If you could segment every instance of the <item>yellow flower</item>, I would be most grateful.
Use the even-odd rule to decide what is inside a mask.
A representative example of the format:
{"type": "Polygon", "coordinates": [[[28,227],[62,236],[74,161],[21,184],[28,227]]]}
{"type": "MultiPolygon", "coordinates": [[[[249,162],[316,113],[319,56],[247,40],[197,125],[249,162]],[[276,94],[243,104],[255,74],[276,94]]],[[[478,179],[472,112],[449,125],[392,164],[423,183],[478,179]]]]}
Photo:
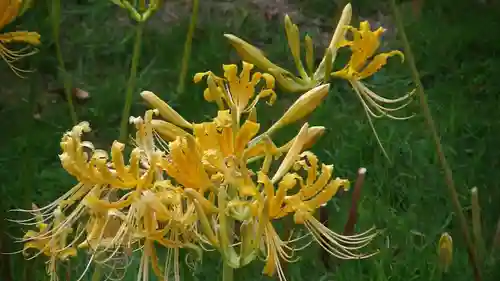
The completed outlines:
{"type": "Polygon", "coordinates": [[[399,56],[404,61],[404,56],[402,52],[395,50],[385,53],[375,54],[380,44],[380,37],[386,31],[382,26],[372,32],[369,22],[365,21],[360,23],[359,30],[349,25],[346,29],[352,32],[353,40],[348,40],[344,38],[338,43],[340,47],[349,47],[352,53],[349,61],[343,69],[332,73],[332,75],[349,81],[361,102],[371,127],[380,146],[387,158],[387,155],[373,126],[372,117],[376,118],[387,117],[396,120],[405,120],[413,116],[397,117],[393,113],[406,107],[411,101],[414,91],[397,98],[392,99],[381,96],[375,93],[360,81],[371,76],[382,68],[391,56],[399,56]]]}
{"type": "Polygon", "coordinates": [[[202,152],[192,136],[186,137],[179,137],[174,141],[169,144],[169,153],[166,158],[162,159],[160,166],[164,169],[169,176],[176,180],[176,182],[187,188],[191,188],[199,190],[201,192],[205,192],[212,184],[204,168],[202,161],[202,152]]]}
{"type": "MultiPolygon", "coordinates": [[[[15,74],[21,77],[21,73],[26,71],[14,66],[15,62],[23,58],[36,53],[36,51],[29,51],[25,48],[20,50],[14,51],[7,48],[6,45],[11,43],[22,42],[32,45],[36,45],[40,44],[40,36],[37,32],[19,31],[14,32],[0,33],[0,57],[5,60],[15,74]]],[[[0,4],[0,30],[13,21],[14,21],[20,12],[23,4],[23,0],[3,0],[0,4]]]]}
{"type": "Polygon", "coordinates": [[[237,65],[223,65],[224,73],[224,78],[218,77],[210,71],[198,73],[194,76],[194,82],[197,83],[202,80],[203,77],[208,76],[207,81],[208,87],[204,92],[205,99],[210,102],[214,101],[218,104],[220,109],[228,108],[236,111],[237,121],[243,113],[250,113],[260,99],[268,97],[269,99],[268,104],[272,105],[276,99],[276,95],[274,91],[274,77],[267,73],[254,72],[251,76],[251,71],[255,65],[242,61],[242,69],[238,77],[238,69],[237,65]],[[261,88],[256,97],[255,96],[257,86],[263,79],[265,83],[261,88]]]}
{"type": "Polygon", "coordinates": [[[293,163],[293,172],[286,173],[277,184],[277,188],[267,174],[261,171],[258,172],[258,181],[262,189],[262,196],[259,203],[261,211],[257,214],[259,228],[256,233],[258,237],[262,236],[262,244],[266,246],[263,250],[266,256],[265,274],[270,275],[277,273],[279,280],[285,280],[280,260],[290,262],[294,261],[293,253],[301,249],[289,245],[308,236],[304,236],[286,241],[282,241],[270,221],[282,218],[292,213],[296,224],[304,225],[314,240],[330,254],[342,259],[358,259],[370,257],[375,253],[365,254],[357,252],[370,243],[378,233],[373,228],[363,233],[350,236],[338,234],[322,224],[313,216],[314,212],[329,201],[340,188],[347,189],[349,181],[337,178],[332,180],[333,165],[321,165],[321,172],[318,174],[319,161],[313,153],[305,151],[293,163]],[[297,189],[293,195],[288,193],[297,189]],[[306,174],[305,180],[300,174],[306,174]]]}

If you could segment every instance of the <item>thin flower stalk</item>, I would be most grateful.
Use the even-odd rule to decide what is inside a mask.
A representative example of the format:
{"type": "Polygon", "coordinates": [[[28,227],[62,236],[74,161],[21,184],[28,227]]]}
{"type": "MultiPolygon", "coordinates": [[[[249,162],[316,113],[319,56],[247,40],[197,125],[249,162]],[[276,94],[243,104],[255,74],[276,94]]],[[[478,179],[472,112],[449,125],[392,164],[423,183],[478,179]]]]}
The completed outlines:
{"type": "Polygon", "coordinates": [[[403,44],[407,59],[407,62],[410,68],[416,88],[416,91],[419,99],[419,103],[429,131],[433,139],[439,162],[444,172],[445,181],[450,195],[450,199],[457,215],[458,215],[461,231],[467,246],[468,255],[470,263],[474,272],[474,277],[476,281],[481,281],[481,273],[470,234],[470,232],[458,195],[450,166],[443,151],[443,149],[437,128],[431,113],[420,77],[407,36],[406,35],[404,25],[399,11],[394,0],[390,0],[391,6],[403,44]]]}
{"type": "Polygon", "coordinates": [[[128,123],[133,97],[133,93],[136,87],[137,73],[141,55],[142,41],[144,25],[154,12],[159,8],[160,0],[144,1],[118,0],[110,0],[115,4],[121,8],[129,12],[130,17],[135,21],[134,34],[135,32],[133,49],[132,54],[132,58],[130,63],[129,76],[127,83],[125,95],[125,102],[123,108],[120,126],[119,140],[125,143],[128,139],[128,123]]]}
{"type": "Polygon", "coordinates": [[[484,261],[486,253],[485,245],[484,240],[482,233],[482,229],[481,210],[479,200],[478,190],[477,187],[471,188],[471,199],[472,221],[472,230],[474,239],[474,243],[479,264],[481,265],[484,261]]]}
{"type": "Polygon", "coordinates": [[[130,67],[125,96],[125,103],[123,109],[120,128],[120,135],[119,139],[124,143],[128,138],[128,121],[130,113],[133,97],[133,93],[136,87],[137,72],[141,54],[142,40],[144,24],[141,22],[137,22],[135,28],[135,37],[130,67]]]}
{"type": "Polygon", "coordinates": [[[54,40],[55,44],[56,52],[59,68],[59,72],[62,77],[64,86],[64,91],[65,95],[68,105],[72,122],[74,126],[78,123],[78,118],[74,104],[72,92],[71,79],[68,73],[67,73],[63,56],[60,41],[60,36],[61,14],[61,0],[51,0],[49,7],[49,12],[51,21],[52,29],[52,33],[54,40]]]}
{"type": "Polygon", "coordinates": [[[180,73],[179,78],[177,89],[177,94],[183,94],[185,90],[185,86],[186,78],[189,66],[189,63],[191,56],[192,43],[196,26],[198,16],[199,4],[199,0],[193,0],[192,5],[192,10],[190,22],[184,46],[183,54],[180,73]]]}

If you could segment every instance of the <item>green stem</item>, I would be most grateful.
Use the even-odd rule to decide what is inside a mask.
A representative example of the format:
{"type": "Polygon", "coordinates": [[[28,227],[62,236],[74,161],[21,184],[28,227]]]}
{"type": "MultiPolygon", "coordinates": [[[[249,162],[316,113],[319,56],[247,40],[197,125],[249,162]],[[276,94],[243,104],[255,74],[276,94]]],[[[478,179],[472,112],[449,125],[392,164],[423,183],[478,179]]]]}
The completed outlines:
{"type": "Polygon", "coordinates": [[[225,262],[223,262],[223,276],[222,280],[225,281],[233,281],[234,277],[234,269],[225,262]]]}
{"type": "Polygon", "coordinates": [[[60,0],[53,0],[51,3],[50,12],[54,43],[55,43],[56,53],[57,58],[59,67],[59,73],[63,75],[64,92],[68,103],[71,119],[73,124],[76,125],[78,120],[73,101],[72,92],[71,80],[66,70],[61,48],[60,41],[60,23],[61,7],[60,0]]]}
{"type": "Polygon", "coordinates": [[[96,266],[92,275],[91,280],[92,281],[100,281],[101,279],[102,273],[101,275],[102,271],[102,267],[100,265],[96,265],[96,266]]]}
{"type": "Polygon", "coordinates": [[[430,110],[428,104],[420,78],[409,42],[407,38],[402,20],[395,2],[395,0],[391,0],[391,5],[399,33],[401,37],[405,52],[408,64],[411,70],[414,82],[417,87],[417,92],[419,99],[419,103],[426,122],[427,127],[433,138],[436,152],[441,166],[444,171],[445,180],[450,196],[452,203],[458,216],[462,234],[464,238],[467,248],[470,263],[473,269],[475,280],[480,281],[481,279],[481,275],[474,249],[470,236],[470,231],[465,217],[462,211],[462,207],[459,200],[454,181],[451,169],[446,159],[437,129],[430,110]]]}
{"type": "Polygon", "coordinates": [[[486,251],[482,233],[481,226],[481,216],[479,200],[477,187],[473,187],[471,191],[471,195],[472,217],[472,226],[473,232],[474,242],[476,249],[477,260],[480,267],[482,267],[484,260],[485,253],[486,251]]]}
{"type": "Polygon", "coordinates": [[[190,60],[191,54],[192,41],[197,21],[198,13],[199,0],[194,0],[193,2],[192,13],[189,27],[184,47],[184,51],[182,60],[181,69],[177,90],[178,93],[181,94],[185,91],[185,82],[190,60]]]}
{"type": "Polygon", "coordinates": [[[128,130],[128,124],[129,116],[133,98],[133,91],[135,90],[137,74],[137,70],[140,58],[141,52],[142,40],[143,26],[143,22],[138,22],[135,28],[135,41],[133,51],[133,55],[131,63],[129,78],[127,84],[125,100],[125,104],[123,110],[121,121],[120,130],[120,138],[119,138],[121,142],[126,142],[127,138],[128,130]]]}

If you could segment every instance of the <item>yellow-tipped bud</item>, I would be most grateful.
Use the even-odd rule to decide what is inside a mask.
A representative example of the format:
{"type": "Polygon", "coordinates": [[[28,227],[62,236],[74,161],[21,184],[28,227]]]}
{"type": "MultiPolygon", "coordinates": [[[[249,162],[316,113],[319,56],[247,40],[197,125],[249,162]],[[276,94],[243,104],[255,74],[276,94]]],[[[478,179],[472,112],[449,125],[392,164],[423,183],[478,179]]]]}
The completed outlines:
{"type": "Polygon", "coordinates": [[[160,115],[166,120],[172,123],[181,127],[188,128],[192,128],[192,124],[187,121],[164,101],[157,96],[153,92],[147,91],[143,91],[140,96],[152,107],[158,109],[160,115]]]}
{"type": "Polygon", "coordinates": [[[324,133],[325,131],[325,127],[321,126],[313,126],[315,127],[310,127],[308,131],[307,138],[304,144],[303,150],[306,150],[311,148],[316,142],[324,133]]]}
{"type": "Polygon", "coordinates": [[[271,134],[278,129],[284,126],[297,121],[305,117],[309,114],[313,112],[316,108],[321,103],[328,93],[329,89],[329,84],[326,84],[315,87],[304,94],[298,99],[290,107],[279,120],[268,129],[267,134],[271,134]]]}
{"type": "Polygon", "coordinates": [[[443,272],[447,272],[452,262],[453,252],[453,244],[452,237],[446,232],[441,235],[441,236],[439,240],[438,252],[439,260],[439,264],[443,271],[443,272]]]}
{"type": "MultiPolygon", "coordinates": [[[[306,140],[305,141],[302,151],[306,150],[311,148],[314,144],[323,134],[325,130],[325,127],[321,126],[312,126],[314,127],[309,127],[306,140]]],[[[284,145],[278,148],[278,153],[283,153],[288,151],[295,140],[295,138],[294,138],[288,142],[284,145]]]]}
{"type": "MultiPolygon", "coordinates": [[[[341,17],[333,35],[330,43],[328,49],[330,49],[332,57],[327,63],[332,64],[336,57],[339,42],[345,38],[346,28],[350,23],[352,15],[352,7],[349,2],[344,8],[341,17]]],[[[314,74],[314,78],[319,80],[323,78],[325,71],[327,60],[326,56],[325,56],[316,70],[314,74]]]]}
{"type": "Polygon", "coordinates": [[[275,183],[283,177],[290,169],[297,160],[302,150],[308,134],[308,123],[305,123],[297,135],[294,141],[285,157],[282,162],[275,174],[271,180],[272,183],[275,183]]]}
{"type": "Polygon", "coordinates": [[[287,71],[276,65],[266,58],[262,51],[245,41],[232,34],[223,34],[228,39],[230,43],[235,49],[239,55],[243,60],[253,64],[259,68],[267,72],[272,69],[276,72],[286,73],[287,71]]]}
{"type": "Polygon", "coordinates": [[[348,3],[344,8],[341,17],[333,35],[329,46],[330,48],[335,49],[338,44],[339,41],[344,38],[346,31],[345,27],[350,24],[350,23],[352,16],[352,7],[350,3],[348,3]]]}
{"type": "Polygon", "coordinates": [[[187,135],[188,133],[174,124],[161,120],[153,120],[152,119],[151,124],[156,132],[165,140],[167,141],[171,141],[175,140],[178,136],[183,137],[187,135]]]}
{"type": "MultiPolygon", "coordinates": [[[[225,34],[224,36],[229,39],[230,43],[234,47],[241,59],[253,64],[262,70],[273,75],[280,86],[288,92],[295,93],[306,91],[314,87],[316,83],[307,77],[299,57],[294,57],[297,68],[303,78],[296,77],[290,72],[273,63],[268,59],[266,57],[261,50],[255,47],[243,40],[231,34],[225,34]]],[[[297,46],[300,50],[300,44],[292,45],[296,52],[297,46]]],[[[297,33],[298,35],[298,28],[297,33]]]]}

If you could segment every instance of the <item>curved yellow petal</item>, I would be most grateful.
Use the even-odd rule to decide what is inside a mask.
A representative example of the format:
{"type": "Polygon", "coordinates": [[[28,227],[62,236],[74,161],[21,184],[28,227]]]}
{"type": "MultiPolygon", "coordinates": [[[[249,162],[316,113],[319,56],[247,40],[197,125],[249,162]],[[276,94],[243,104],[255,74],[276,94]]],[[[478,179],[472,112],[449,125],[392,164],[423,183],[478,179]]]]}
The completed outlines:
{"type": "Polygon", "coordinates": [[[20,42],[24,42],[33,45],[38,45],[41,43],[40,40],[40,36],[41,35],[36,32],[22,31],[14,31],[16,32],[11,32],[0,34],[0,42],[5,43],[20,42]]]}
{"type": "Polygon", "coordinates": [[[363,79],[368,77],[372,75],[378,71],[387,63],[387,59],[391,57],[396,55],[400,56],[402,61],[404,61],[404,56],[402,52],[398,50],[394,50],[389,52],[376,55],[373,59],[357,76],[358,79],[363,79]]]}
{"type": "Polygon", "coordinates": [[[235,156],[239,158],[242,157],[245,148],[252,138],[258,133],[260,126],[258,123],[253,122],[249,120],[246,120],[242,127],[240,129],[237,134],[234,148],[234,152],[235,156]]]}

